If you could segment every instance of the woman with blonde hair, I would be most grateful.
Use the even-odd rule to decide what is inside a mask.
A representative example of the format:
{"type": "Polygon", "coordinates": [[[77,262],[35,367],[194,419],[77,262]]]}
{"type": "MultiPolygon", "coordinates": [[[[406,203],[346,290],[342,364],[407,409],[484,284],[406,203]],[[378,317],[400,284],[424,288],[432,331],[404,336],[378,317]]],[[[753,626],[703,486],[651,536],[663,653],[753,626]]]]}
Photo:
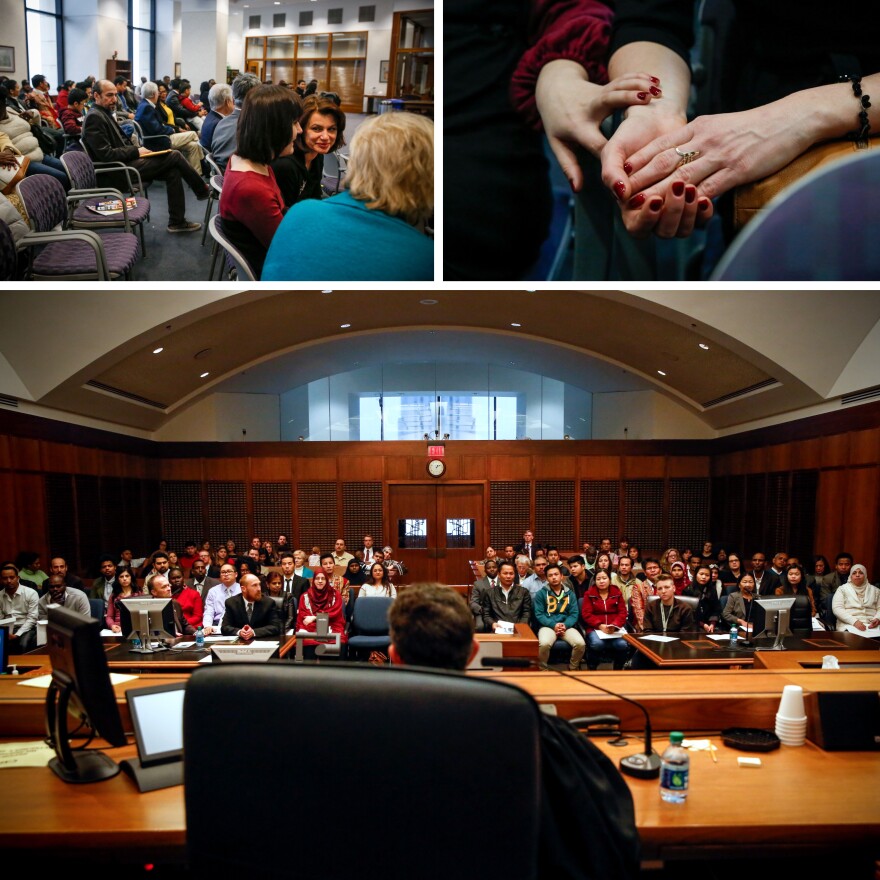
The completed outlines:
{"type": "Polygon", "coordinates": [[[433,280],[433,242],[423,231],[433,213],[434,191],[434,125],[428,118],[405,112],[391,112],[366,119],[353,136],[344,192],[328,199],[300,201],[289,210],[275,233],[263,269],[262,280],[326,280],[329,272],[335,280],[433,280]]]}

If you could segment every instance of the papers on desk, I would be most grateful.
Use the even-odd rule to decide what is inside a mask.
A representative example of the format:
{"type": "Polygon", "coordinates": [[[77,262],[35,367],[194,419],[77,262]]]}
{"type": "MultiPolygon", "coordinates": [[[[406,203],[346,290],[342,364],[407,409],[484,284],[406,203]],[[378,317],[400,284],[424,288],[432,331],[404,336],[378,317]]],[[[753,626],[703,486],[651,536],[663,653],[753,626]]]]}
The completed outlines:
{"type": "MultiPolygon", "coordinates": [[[[719,634],[707,634],[707,638],[720,642],[724,641],[725,642],[729,641],[730,637],[729,633],[725,633],[719,634]]],[[[743,636],[737,636],[737,640],[742,640],[743,636]]]]}
{"type": "Polygon", "coordinates": [[[852,625],[845,625],[845,631],[867,638],[875,638],[880,637],[880,627],[876,627],[872,629],[860,630],[852,625]]]}
{"type": "Polygon", "coordinates": [[[55,755],[55,751],[46,745],[44,741],[36,741],[9,743],[0,743],[0,769],[18,767],[37,767],[46,766],[55,755]]]}
{"type": "Polygon", "coordinates": [[[600,629],[596,629],[592,631],[601,639],[617,639],[622,637],[626,630],[618,630],[612,633],[606,633],[600,629]]]}
{"type": "MultiPolygon", "coordinates": [[[[26,678],[19,682],[18,685],[46,689],[48,689],[52,681],[52,674],[30,678],[26,678]]],[[[132,675],[116,673],[110,673],[110,679],[112,686],[137,679],[138,675],[132,675]]]]}
{"type": "Polygon", "coordinates": [[[238,636],[216,636],[213,635],[205,637],[205,643],[222,642],[233,642],[237,640],[238,636]]]}
{"type": "Polygon", "coordinates": [[[111,629],[105,628],[101,630],[100,635],[103,638],[116,637],[120,637],[122,633],[114,633],[111,629]]]}
{"type": "Polygon", "coordinates": [[[662,635],[653,634],[640,637],[641,641],[669,642],[679,640],[675,637],[662,635]]]}
{"type": "Polygon", "coordinates": [[[812,618],[812,631],[818,631],[825,632],[825,627],[819,618],[812,618]]]}
{"type": "Polygon", "coordinates": [[[211,663],[213,659],[213,655],[209,654],[197,662],[202,663],[211,663]]]}

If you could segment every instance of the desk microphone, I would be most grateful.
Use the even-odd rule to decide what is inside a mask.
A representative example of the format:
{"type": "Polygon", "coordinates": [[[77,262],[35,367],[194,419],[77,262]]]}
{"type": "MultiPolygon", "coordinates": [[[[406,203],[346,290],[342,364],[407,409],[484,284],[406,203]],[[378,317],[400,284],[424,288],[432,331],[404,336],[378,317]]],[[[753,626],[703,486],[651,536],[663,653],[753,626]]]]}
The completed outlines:
{"type": "MultiPolygon", "coordinates": [[[[596,684],[592,681],[585,681],[570,673],[547,667],[545,671],[550,671],[584,685],[598,690],[606,694],[632,704],[642,712],[645,718],[644,737],[645,747],[644,752],[622,758],[619,763],[620,770],[623,774],[644,779],[659,778],[662,758],[652,749],[652,730],[649,714],[642,704],[630,698],[614,692],[596,684]]],[[[482,665],[506,668],[529,668],[537,664],[525,658],[495,658],[482,658],[482,665]]]]}

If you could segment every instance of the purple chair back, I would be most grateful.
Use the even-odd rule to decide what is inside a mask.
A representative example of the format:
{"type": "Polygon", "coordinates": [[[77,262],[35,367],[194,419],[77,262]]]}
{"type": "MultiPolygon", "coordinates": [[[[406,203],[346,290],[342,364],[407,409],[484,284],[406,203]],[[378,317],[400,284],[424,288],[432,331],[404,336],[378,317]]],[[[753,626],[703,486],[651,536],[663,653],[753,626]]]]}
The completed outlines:
{"type": "Polygon", "coordinates": [[[97,187],[97,179],[93,163],[85,152],[70,151],[62,154],[61,159],[70,178],[74,189],[92,189],[97,187]]]}
{"type": "Polygon", "coordinates": [[[17,253],[14,239],[11,231],[6,223],[0,220],[0,281],[7,281],[14,280],[17,267],[17,253]]]}
{"type": "Polygon", "coordinates": [[[61,184],[48,174],[35,174],[25,178],[17,185],[16,189],[25,207],[27,213],[36,232],[47,232],[63,224],[67,217],[65,193],[61,184]]]}

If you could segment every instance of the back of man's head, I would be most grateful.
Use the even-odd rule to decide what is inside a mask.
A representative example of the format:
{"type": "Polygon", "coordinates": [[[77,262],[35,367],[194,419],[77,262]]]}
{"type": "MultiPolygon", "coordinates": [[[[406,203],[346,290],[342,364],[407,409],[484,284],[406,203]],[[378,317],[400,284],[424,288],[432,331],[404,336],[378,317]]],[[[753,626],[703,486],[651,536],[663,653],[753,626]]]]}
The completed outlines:
{"type": "Polygon", "coordinates": [[[255,74],[249,73],[246,73],[237,75],[232,83],[232,94],[235,106],[240,109],[248,92],[255,87],[260,85],[261,81],[255,74]]]}
{"type": "Polygon", "coordinates": [[[464,670],[472,656],[474,647],[474,618],[463,598],[452,588],[436,583],[413,584],[400,592],[389,612],[392,659],[403,664],[447,669],[464,670]]]}

